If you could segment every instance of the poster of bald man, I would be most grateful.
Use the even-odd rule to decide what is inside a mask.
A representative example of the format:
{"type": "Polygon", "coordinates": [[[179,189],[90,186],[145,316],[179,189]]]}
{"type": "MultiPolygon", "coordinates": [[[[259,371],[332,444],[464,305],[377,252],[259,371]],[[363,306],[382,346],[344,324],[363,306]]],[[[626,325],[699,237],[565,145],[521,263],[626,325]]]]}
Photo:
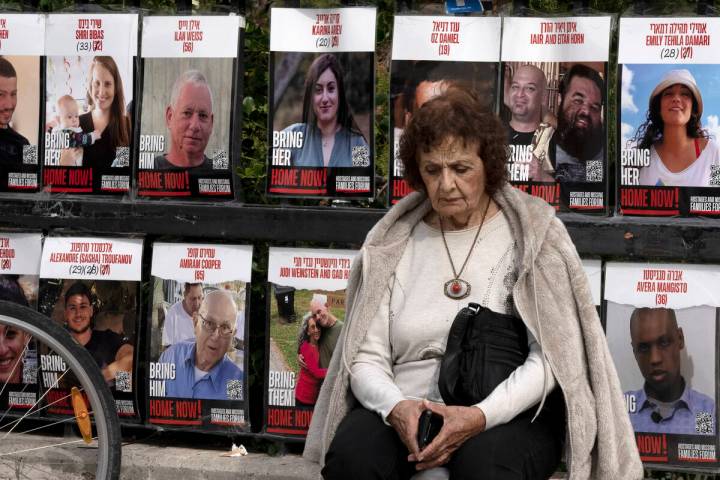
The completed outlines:
{"type": "Polygon", "coordinates": [[[248,390],[247,320],[253,248],[247,245],[171,243],[154,242],[151,272],[152,303],[148,313],[147,327],[149,371],[146,381],[147,407],[146,417],[151,424],[170,428],[223,431],[249,431],[248,390]]]}
{"type": "Polygon", "coordinates": [[[392,205],[414,189],[404,178],[404,166],[400,156],[400,141],[403,132],[413,115],[424,103],[454,87],[464,87],[474,92],[488,111],[495,112],[497,99],[497,71],[500,54],[500,17],[455,17],[443,16],[399,15],[394,18],[391,76],[390,122],[391,150],[388,171],[388,194],[392,205]]]}
{"type": "Polygon", "coordinates": [[[716,287],[720,281],[718,266],[702,265],[607,263],[605,289],[606,311],[606,329],[609,348],[617,369],[622,389],[625,393],[627,412],[635,432],[638,448],[643,462],[705,467],[717,465],[717,364],[716,349],[720,300],[716,287]]]}
{"type": "Polygon", "coordinates": [[[512,185],[530,194],[544,199],[558,210],[600,214],[607,213],[608,198],[606,133],[607,85],[611,18],[606,16],[556,18],[504,17],[502,52],[502,100],[499,114],[506,125],[510,154],[507,165],[508,177],[512,185]]]}
{"type": "Polygon", "coordinates": [[[269,254],[268,279],[268,294],[271,298],[266,330],[268,341],[266,362],[267,370],[265,400],[265,429],[267,433],[295,437],[304,437],[307,433],[319,392],[344,325],[345,315],[345,291],[352,262],[357,252],[352,250],[307,249],[271,247],[269,254]]]}
{"type": "Polygon", "coordinates": [[[40,131],[41,65],[44,52],[45,18],[43,15],[29,14],[14,14],[2,13],[0,17],[0,98],[0,191],[15,192],[28,192],[37,191],[39,184],[39,164],[38,160],[40,131]]]}
{"type": "Polygon", "coordinates": [[[232,15],[228,16],[158,16],[144,17],[142,46],[143,82],[138,149],[137,187],[139,196],[159,198],[180,197],[212,200],[233,198],[233,146],[239,135],[237,119],[233,118],[233,108],[237,101],[236,76],[239,32],[244,26],[244,17],[232,15]]]}
{"type": "Polygon", "coordinates": [[[269,133],[267,195],[282,197],[325,197],[366,198],[374,196],[373,117],[374,108],[375,28],[375,6],[331,9],[309,9],[275,8],[271,9],[270,55],[269,133]]]}

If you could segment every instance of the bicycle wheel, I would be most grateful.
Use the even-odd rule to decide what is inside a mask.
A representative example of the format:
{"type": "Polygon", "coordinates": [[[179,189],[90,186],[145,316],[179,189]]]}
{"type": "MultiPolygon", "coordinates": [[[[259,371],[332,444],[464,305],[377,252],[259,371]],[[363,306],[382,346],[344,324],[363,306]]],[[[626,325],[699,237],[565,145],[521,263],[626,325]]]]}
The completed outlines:
{"type": "MultiPolygon", "coordinates": [[[[25,356],[30,337],[49,357],[62,359],[64,371],[58,372],[56,385],[45,385],[45,387],[55,387],[61,378],[64,387],[72,391],[70,401],[76,415],[59,419],[45,420],[40,428],[61,423],[73,423],[84,438],[79,440],[54,439],[46,445],[40,444],[34,436],[29,444],[29,437],[21,435],[36,432],[40,429],[22,427],[44,416],[42,411],[49,405],[41,391],[31,407],[15,418],[9,418],[6,411],[0,411],[0,457],[0,461],[7,460],[17,465],[36,455],[39,450],[60,449],[60,453],[51,460],[53,472],[62,470],[55,462],[61,464],[68,458],[88,464],[87,452],[95,452],[94,458],[88,462],[96,462],[95,479],[118,479],[120,470],[121,458],[121,439],[119,422],[114,401],[100,371],[91,355],[83,348],[60,326],[41,314],[26,307],[0,300],[0,342],[4,342],[19,338],[25,339],[25,350],[12,361],[12,353],[0,354],[0,384],[0,396],[12,381],[13,373],[20,367],[20,358],[25,356]],[[84,449],[83,455],[76,455],[78,443],[93,443],[96,449],[84,449]]],[[[0,351],[10,352],[11,348],[0,343],[0,351]]]]}

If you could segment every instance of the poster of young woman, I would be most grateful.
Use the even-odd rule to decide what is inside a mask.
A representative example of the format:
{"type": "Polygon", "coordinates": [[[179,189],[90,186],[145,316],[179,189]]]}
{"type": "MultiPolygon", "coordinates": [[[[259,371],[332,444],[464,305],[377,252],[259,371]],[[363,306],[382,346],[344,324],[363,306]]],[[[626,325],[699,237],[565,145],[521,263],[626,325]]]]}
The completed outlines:
{"type": "Polygon", "coordinates": [[[129,190],[131,169],[130,158],[132,137],[135,58],[137,54],[138,18],[137,14],[52,14],[47,17],[45,42],[46,48],[45,147],[43,161],[43,184],[49,192],[112,194],[123,194],[129,190]]]}
{"type": "Polygon", "coordinates": [[[16,14],[2,13],[0,17],[0,191],[13,192],[17,191],[28,192],[37,191],[39,183],[39,170],[38,155],[40,135],[41,61],[44,54],[45,16],[35,14],[16,14]]]}
{"type": "Polygon", "coordinates": [[[500,114],[507,127],[511,155],[507,164],[509,180],[515,187],[542,198],[559,210],[601,214],[607,212],[608,168],[606,145],[607,67],[609,53],[611,17],[606,16],[554,18],[505,17],[503,21],[502,66],[503,101],[500,114]]]}
{"type": "Polygon", "coordinates": [[[271,14],[270,51],[269,140],[267,193],[272,196],[369,198],[374,195],[373,117],[374,113],[374,61],[376,10],[373,6],[334,9],[306,9],[272,8],[271,14]]]}
{"type": "Polygon", "coordinates": [[[394,21],[391,73],[390,127],[391,148],[388,189],[391,204],[395,203],[410,192],[411,188],[403,178],[404,168],[399,156],[400,139],[406,124],[412,117],[413,113],[427,101],[455,86],[461,86],[474,91],[490,111],[495,111],[497,95],[497,70],[500,57],[500,31],[501,25],[499,17],[414,16],[395,16],[394,21]]]}
{"type": "Polygon", "coordinates": [[[306,436],[317,398],[345,319],[345,291],[352,261],[357,252],[350,250],[329,250],[271,247],[269,253],[268,280],[268,294],[271,298],[266,331],[268,342],[266,352],[265,432],[290,436],[306,436]]]}
{"type": "Polygon", "coordinates": [[[152,269],[152,304],[148,314],[148,339],[147,416],[149,423],[170,427],[228,431],[250,431],[247,390],[247,318],[252,262],[252,246],[236,245],[169,243],[155,242],[153,246],[152,269]]]}
{"type": "MultiPolygon", "coordinates": [[[[30,334],[9,326],[0,325],[0,411],[4,414],[24,413],[38,403],[37,360],[37,343],[30,334]]],[[[20,233],[0,232],[0,300],[11,302],[37,309],[38,284],[42,243],[42,235],[38,233],[20,233]]]]}
{"type": "Polygon", "coordinates": [[[619,213],[626,215],[659,216],[720,216],[720,147],[718,143],[720,98],[715,82],[720,65],[720,56],[712,38],[720,39],[720,18],[670,18],[620,18],[618,61],[620,104],[618,139],[617,197],[619,213]]]}
{"type": "Polygon", "coordinates": [[[643,462],[682,465],[683,469],[694,466],[706,468],[717,466],[717,363],[716,352],[720,298],[717,287],[720,282],[720,268],[716,265],[612,263],[606,265],[605,299],[606,303],[606,329],[609,348],[616,366],[625,396],[627,411],[635,431],[638,448],[643,462]]]}
{"type": "Polygon", "coordinates": [[[233,197],[231,140],[234,136],[236,119],[231,118],[236,97],[235,85],[237,64],[239,29],[244,27],[244,17],[232,16],[171,16],[143,17],[141,57],[143,64],[143,82],[138,161],[138,195],[152,197],[187,197],[216,199],[233,197]]]}
{"type": "MultiPolygon", "coordinates": [[[[134,398],[135,379],[134,368],[136,352],[143,241],[139,239],[84,237],[47,237],[44,242],[40,272],[40,296],[38,304],[39,311],[67,329],[71,336],[91,354],[100,369],[115,399],[118,415],[125,421],[139,420],[134,398]]],[[[41,386],[46,390],[47,412],[51,414],[73,414],[68,393],[74,381],[64,374],[64,363],[58,355],[39,347],[41,386]]]]}

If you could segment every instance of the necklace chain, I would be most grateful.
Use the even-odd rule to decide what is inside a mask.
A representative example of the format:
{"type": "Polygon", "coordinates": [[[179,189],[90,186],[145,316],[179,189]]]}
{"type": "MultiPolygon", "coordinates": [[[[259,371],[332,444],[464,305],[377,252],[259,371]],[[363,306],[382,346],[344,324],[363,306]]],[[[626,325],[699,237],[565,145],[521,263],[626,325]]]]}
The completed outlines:
{"type": "Polygon", "coordinates": [[[459,272],[456,271],[446,240],[444,233],[442,218],[440,215],[439,218],[442,240],[454,275],[454,280],[459,279],[467,264],[471,256],[483,225],[491,201],[490,197],[483,212],[481,221],[474,238],[469,251],[459,272]]]}

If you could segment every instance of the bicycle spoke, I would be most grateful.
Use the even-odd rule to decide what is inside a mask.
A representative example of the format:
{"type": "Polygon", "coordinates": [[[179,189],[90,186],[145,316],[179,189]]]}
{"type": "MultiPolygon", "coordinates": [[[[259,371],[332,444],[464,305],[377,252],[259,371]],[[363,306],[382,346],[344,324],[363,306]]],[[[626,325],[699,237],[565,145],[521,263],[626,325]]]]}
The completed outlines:
{"type": "MultiPolygon", "coordinates": [[[[66,370],[59,378],[57,378],[53,386],[49,387],[43,395],[36,401],[34,406],[38,405],[45,397],[51,390],[52,388],[56,387],[58,383],[70,370],[66,370]]],[[[15,428],[19,423],[16,423],[0,440],[4,440],[10,433],[12,433],[15,428]]],[[[21,422],[23,420],[32,412],[32,406],[31,409],[22,416],[19,421],[21,422]]]]}
{"type": "MultiPolygon", "coordinates": [[[[72,396],[69,393],[68,395],[59,398],[53,402],[46,405],[33,411],[32,413],[36,413],[46,409],[72,396]]],[[[22,421],[24,417],[22,417],[11,422],[7,424],[0,426],[0,430],[19,422],[22,421]]],[[[40,402],[36,402],[36,404],[32,407],[36,406],[40,402]]],[[[82,391],[82,388],[79,390],[82,391]]]]}
{"type": "MultiPolygon", "coordinates": [[[[21,450],[14,452],[0,453],[0,457],[12,455],[16,455],[21,453],[25,453],[50,448],[82,442],[83,442],[83,439],[79,439],[77,440],[57,443],[49,445],[21,450]]],[[[93,440],[97,440],[97,437],[93,437],[93,440]]]]}

